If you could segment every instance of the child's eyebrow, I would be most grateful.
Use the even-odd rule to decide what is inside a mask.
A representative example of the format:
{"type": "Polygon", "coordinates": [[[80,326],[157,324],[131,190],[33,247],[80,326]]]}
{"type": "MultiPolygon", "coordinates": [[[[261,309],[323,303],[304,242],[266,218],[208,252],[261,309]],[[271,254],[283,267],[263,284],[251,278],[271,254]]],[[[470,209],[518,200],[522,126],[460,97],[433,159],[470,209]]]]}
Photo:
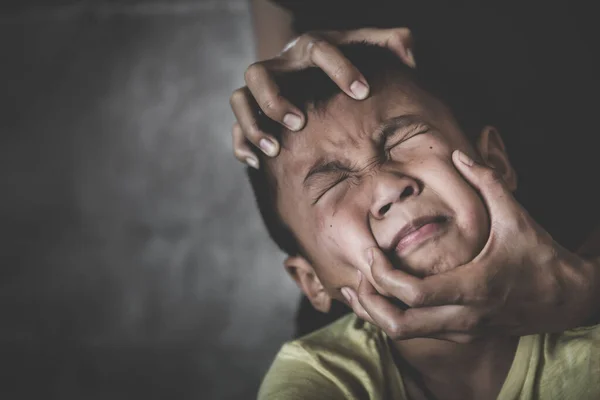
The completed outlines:
{"type": "Polygon", "coordinates": [[[416,127],[416,126],[425,124],[423,118],[415,114],[406,114],[391,118],[385,121],[375,130],[374,139],[377,146],[380,147],[384,145],[390,137],[394,135],[398,131],[416,127]]]}
{"type": "MultiPolygon", "coordinates": [[[[405,130],[425,123],[420,116],[412,114],[406,114],[390,118],[377,127],[373,135],[377,147],[382,147],[390,137],[400,130],[405,130]]],[[[337,173],[344,172],[348,173],[357,172],[349,165],[337,160],[328,162],[323,158],[319,158],[313,165],[305,177],[303,182],[303,186],[309,186],[309,181],[311,177],[318,174],[337,173]]]]}

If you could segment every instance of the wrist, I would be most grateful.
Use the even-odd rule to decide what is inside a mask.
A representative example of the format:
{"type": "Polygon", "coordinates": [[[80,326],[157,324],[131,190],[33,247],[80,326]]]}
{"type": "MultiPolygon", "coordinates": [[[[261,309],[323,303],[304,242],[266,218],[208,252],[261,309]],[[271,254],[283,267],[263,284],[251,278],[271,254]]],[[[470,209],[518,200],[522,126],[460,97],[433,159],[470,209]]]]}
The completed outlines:
{"type": "MultiPolygon", "coordinates": [[[[565,318],[561,324],[565,330],[586,326],[594,325],[600,323],[600,258],[597,257],[593,258],[583,257],[577,253],[573,253],[559,246],[554,265],[561,271],[558,276],[562,276],[561,281],[564,289],[561,303],[566,306],[563,310],[565,318]]],[[[557,303],[558,309],[562,308],[557,303]]]]}

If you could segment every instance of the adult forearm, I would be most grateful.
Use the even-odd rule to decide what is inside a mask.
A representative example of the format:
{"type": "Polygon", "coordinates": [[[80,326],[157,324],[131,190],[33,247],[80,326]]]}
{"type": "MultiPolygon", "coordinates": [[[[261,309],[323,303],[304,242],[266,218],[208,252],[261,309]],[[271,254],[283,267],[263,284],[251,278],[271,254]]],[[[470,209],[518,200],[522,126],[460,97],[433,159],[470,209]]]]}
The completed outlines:
{"type": "Polygon", "coordinates": [[[593,294],[593,301],[592,306],[593,310],[591,319],[589,320],[589,324],[595,325],[596,324],[600,324],[600,225],[594,231],[587,239],[577,252],[577,254],[585,259],[589,264],[592,277],[591,282],[593,294]]]}
{"type": "Polygon", "coordinates": [[[252,0],[251,4],[254,35],[255,39],[257,60],[263,60],[277,55],[283,48],[295,35],[292,28],[292,17],[291,13],[268,0],[252,0]]]}

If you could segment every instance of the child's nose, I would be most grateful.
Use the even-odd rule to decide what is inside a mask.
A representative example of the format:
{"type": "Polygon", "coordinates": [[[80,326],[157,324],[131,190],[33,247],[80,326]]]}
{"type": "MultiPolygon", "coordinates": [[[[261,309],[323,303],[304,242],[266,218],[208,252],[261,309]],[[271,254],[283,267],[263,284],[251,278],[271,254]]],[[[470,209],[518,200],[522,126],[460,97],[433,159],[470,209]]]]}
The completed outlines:
{"type": "Polygon", "coordinates": [[[402,203],[408,199],[419,194],[421,190],[419,184],[415,179],[405,176],[397,176],[390,174],[385,174],[385,176],[377,176],[374,185],[373,203],[371,207],[371,214],[377,219],[382,219],[393,207],[402,203]]]}

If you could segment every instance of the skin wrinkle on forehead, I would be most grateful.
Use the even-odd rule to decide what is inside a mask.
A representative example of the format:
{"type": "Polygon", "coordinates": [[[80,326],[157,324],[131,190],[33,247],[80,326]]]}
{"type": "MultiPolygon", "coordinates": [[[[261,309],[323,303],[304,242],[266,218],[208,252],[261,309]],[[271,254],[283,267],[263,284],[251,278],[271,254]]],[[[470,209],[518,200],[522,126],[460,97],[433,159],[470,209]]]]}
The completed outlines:
{"type": "Polygon", "coordinates": [[[359,174],[373,166],[379,161],[383,161],[387,158],[386,149],[392,139],[400,140],[414,132],[420,128],[428,129],[432,129],[422,116],[411,114],[404,114],[384,121],[375,130],[371,135],[371,141],[375,149],[378,154],[374,155],[371,160],[366,159],[363,166],[357,168],[356,163],[335,157],[331,158],[327,156],[321,157],[312,165],[305,177],[303,183],[306,188],[312,186],[313,182],[318,180],[319,175],[336,174],[343,172],[351,174],[359,174]],[[402,135],[397,137],[398,132],[402,135]]]}
{"type": "MultiPolygon", "coordinates": [[[[453,123],[455,129],[460,130],[451,113],[443,103],[411,82],[396,82],[384,87],[365,100],[358,101],[351,99],[343,93],[336,95],[325,104],[325,108],[313,109],[307,116],[307,123],[304,129],[298,132],[286,132],[280,137],[285,140],[285,145],[282,144],[280,157],[267,161],[276,184],[277,199],[281,199],[280,193],[285,190],[295,192],[292,177],[305,176],[311,163],[320,157],[340,160],[345,159],[347,164],[354,165],[358,163],[356,157],[351,157],[355,150],[359,150],[361,141],[363,144],[366,136],[371,141],[373,131],[387,118],[404,114],[420,114],[425,110],[424,123],[434,128],[447,124],[449,118],[453,123]]],[[[364,165],[368,164],[368,160],[364,160],[364,165]]]]}
{"type": "MultiPolygon", "coordinates": [[[[359,102],[342,93],[335,96],[326,103],[324,109],[315,109],[313,106],[307,114],[307,123],[304,129],[298,132],[286,132],[282,135],[282,154],[292,166],[292,168],[285,168],[285,175],[298,172],[298,164],[306,164],[306,159],[319,150],[325,154],[338,153],[342,150],[358,149],[365,138],[370,138],[377,127],[385,118],[385,114],[394,108],[396,101],[390,101],[384,102],[386,96],[372,96],[359,102]],[[349,105],[360,108],[359,112],[347,112],[349,105]],[[319,141],[311,137],[319,134],[319,141]],[[321,149],[316,149],[316,142],[321,149]]],[[[394,98],[398,97],[405,102],[407,96],[402,96],[394,90],[394,98]]],[[[343,154],[350,160],[349,154],[343,154]]]]}

